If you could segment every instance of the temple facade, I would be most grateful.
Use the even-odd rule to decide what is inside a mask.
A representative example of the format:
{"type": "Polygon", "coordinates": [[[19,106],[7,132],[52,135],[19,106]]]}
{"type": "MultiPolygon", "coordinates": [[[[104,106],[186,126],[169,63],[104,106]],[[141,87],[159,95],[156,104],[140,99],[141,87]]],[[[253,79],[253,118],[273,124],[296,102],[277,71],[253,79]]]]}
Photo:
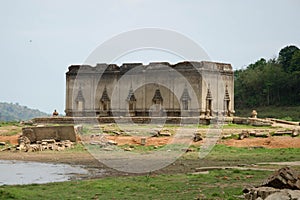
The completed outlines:
{"type": "Polygon", "coordinates": [[[141,63],[127,63],[120,66],[113,64],[98,64],[94,67],[87,65],[71,65],[66,75],[66,107],[65,112],[67,116],[75,116],[82,117],[95,116],[99,117],[110,116],[165,116],[184,117],[186,116],[208,118],[221,115],[226,116],[232,116],[234,113],[234,79],[232,66],[229,64],[205,61],[197,62],[190,62],[186,61],[175,64],[170,64],[166,62],[156,62],[145,65],[141,63]]]}

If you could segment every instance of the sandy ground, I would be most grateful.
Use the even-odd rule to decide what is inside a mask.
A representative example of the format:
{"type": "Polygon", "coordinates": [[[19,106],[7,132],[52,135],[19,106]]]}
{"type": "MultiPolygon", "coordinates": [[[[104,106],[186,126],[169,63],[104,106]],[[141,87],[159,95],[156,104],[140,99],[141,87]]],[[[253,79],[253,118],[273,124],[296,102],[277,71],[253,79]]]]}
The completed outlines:
{"type": "MultiPolygon", "coordinates": [[[[220,144],[224,144],[228,146],[241,147],[255,147],[259,146],[267,148],[300,148],[300,137],[297,137],[293,138],[289,136],[272,136],[274,137],[264,138],[246,138],[243,140],[230,139],[224,140],[220,140],[219,142],[220,144]]],[[[107,136],[107,139],[115,141],[120,145],[129,144],[140,144],[141,142],[141,137],[135,136],[107,136]]],[[[151,137],[146,139],[146,146],[152,145],[155,146],[159,146],[164,145],[170,143],[170,142],[172,138],[170,137],[151,137]]],[[[0,136],[0,141],[4,142],[8,142],[12,144],[18,144],[18,139],[19,135],[15,135],[13,136],[0,136]]],[[[192,144],[197,145],[201,145],[201,142],[196,142],[198,143],[193,142],[192,144]]]]}
{"type": "Polygon", "coordinates": [[[0,142],[4,142],[9,143],[14,145],[18,144],[18,139],[20,135],[18,133],[17,135],[9,136],[1,136],[0,134],[0,142]]]}

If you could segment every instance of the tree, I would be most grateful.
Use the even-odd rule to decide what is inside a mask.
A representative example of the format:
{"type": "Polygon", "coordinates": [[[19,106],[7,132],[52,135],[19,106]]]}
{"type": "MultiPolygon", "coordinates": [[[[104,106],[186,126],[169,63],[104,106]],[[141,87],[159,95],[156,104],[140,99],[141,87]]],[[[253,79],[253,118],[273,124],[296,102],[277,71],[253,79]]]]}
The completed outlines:
{"type": "Polygon", "coordinates": [[[263,58],[259,59],[255,63],[251,64],[245,69],[235,71],[235,105],[237,109],[242,108],[247,108],[261,106],[283,106],[290,105],[288,106],[299,105],[300,101],[300,50],[295,46],[287,46],[280,50],[278,59],[274,58],[267,61],[263,58]]]}
{"type": "Polygon", "coordinates": [[[300,71],[300,50],[296,50],[298,51],[295,51],[290,61],[290,69],[292,72],[299,71],[300,71]]]}
{"type": "Polygon", "coordinates": [[[263,58],[261,58],[261,59],[257,61],[253,64],[251,64],[247,67],[250,69],[258,69],[256,68],[262,69],[267,63],[265,59],[263,58]]]}
{"type": "Polygon", "coordinates": [[[291,72],[293,70],[290,67],[292,58],[295,52],[299,51],[299,48],[293,45],[289,46],[287,46],[280,50],[278,60],[281,65],[282,65],[283,69],[287,72],[291,72]]]}

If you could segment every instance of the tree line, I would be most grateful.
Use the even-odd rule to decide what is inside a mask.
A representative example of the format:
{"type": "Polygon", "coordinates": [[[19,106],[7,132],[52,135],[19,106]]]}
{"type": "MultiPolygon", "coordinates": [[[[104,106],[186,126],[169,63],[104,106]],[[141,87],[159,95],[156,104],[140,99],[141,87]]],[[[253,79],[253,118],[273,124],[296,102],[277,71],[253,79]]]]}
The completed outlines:
{"type": "Polygon", "coordinates": [[[260,59],[254,63],[249,65],[244,69],[235,70],[235,105],[236,109],[251,108],[262,106],[300,106],[300,49],[292,44],[291,46],[287,46],[281,49],[277,58],[267,60],[263,58],[260,59]]]}

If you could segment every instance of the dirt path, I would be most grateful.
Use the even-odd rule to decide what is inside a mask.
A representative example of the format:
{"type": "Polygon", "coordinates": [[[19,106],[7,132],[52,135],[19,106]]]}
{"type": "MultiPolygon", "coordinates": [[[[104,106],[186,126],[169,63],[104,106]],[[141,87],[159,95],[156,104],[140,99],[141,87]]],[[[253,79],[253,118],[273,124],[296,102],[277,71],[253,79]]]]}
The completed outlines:
{"type": "Polygon", "coordinates": [[[271,162],[259,163],[256,164],[260,165],[277,165],[292,166],[300,166],[300,161],[293,161],[291,162],[271,162]]]}
{"type": "Polygon", "coordinates": [[[230,139],[228,140],[222,140],[218,143],[224,144],[228,146],[239,147],[256,147],[275,148],[300,148],[300,137],[283,136],[272,136],[274,137],[264,138],[247,138],[243,140],[230,139]]]}

